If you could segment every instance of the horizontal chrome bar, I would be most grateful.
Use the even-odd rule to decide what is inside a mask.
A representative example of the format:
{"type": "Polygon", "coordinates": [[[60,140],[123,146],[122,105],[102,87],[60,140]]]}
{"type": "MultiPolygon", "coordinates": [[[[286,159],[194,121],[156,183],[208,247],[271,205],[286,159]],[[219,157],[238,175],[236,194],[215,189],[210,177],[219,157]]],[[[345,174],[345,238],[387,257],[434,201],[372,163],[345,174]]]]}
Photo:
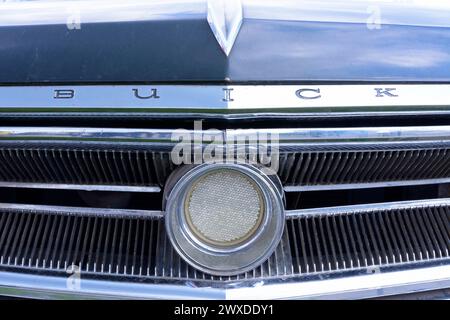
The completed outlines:
{"type": "Polygon", "coordinates": [[[446,111],[450,110],[449,84],[365,84],[339,85],[306,85],[301,83],[293,85],[125,85],[86,85],[6,86],[0,87],[0,112],[12,112],[28,111],[56,113],[69,112],[115,112],[119,111],[165,113],[176,112],[216,114],[238,114],[246,111],[275,113],[280,112],[298,114],[312,112],[357,112],[362,110],[371,112],[446,111]]]}
{"type": "Polygon", "coordinates": [[[193,287],[188,285],[152,284],[86,279],[81,275],[78,286],[68,286],[67,277],[60,277],[8,272],[0,272],[0,295],[40,299],[94,298],[139,299],[360,299],[418,292],[446,288],[450,288],[450,269],[448,265],[430,267],[390,272],[384,272],[337,278],[276,284],[268,284],[230,289],[193,287]]]}
{"type": "Polygon", "coordinates": [[[0,215],[2,210],[15,210],[35,212],[49,214],[63,214],[77,216],[103,216],[123,218],[150,219],[161,218],[165,215],[161,211],[147,210],[116,209],[106,208],[77,207],[61,206],[38,205],[34,205],[11,203],[0,203],[0,215]]]}
{"type": "Polygon", "coordinates": [[[361,189],[373,188],[390,187],[410,186],[419,185],[426,185],[448,183],[450,182],[450,177],[448,178],[437,179],[417,180],[389,181],[368,183],[341,184],[312,185],[301,186],[286,186],[283,188],[285,192],[318,191],[323,190],[338,190],[361,189]]]}
{"type": "Polygon", "coordinates": [[[447,265],[434,267],[373,274],[314,281],[307,281],[295,283],[277,284],[252,288],[242,288],[231,290],[227,293],[227,298],[232,299],[275,299],[360,299],[387,296],[401,293],[407,293],[425,291],[450,287],[450,267],[447,265]]]}
{"type": "Polygon", "coordinates": [[[330,207],[308,209],[292,210],[286,211],[286,218],[291,219],[302,217],[324,215],[328,215],[349,214],[370,212],[382,210],[391,210],[410,209],[427,207],[446,206],[450,206],[450,198],[437,198],[439,199],[416,200],[408,201],[392,202],[376,203],[357,205],[330,207]]]}
{"type": "Polygon", "coordinates": [[[166,143],[170,143],[173,130],[157,129],[121,129],[99,128],[80,128],[36,127],[0,127],[0,140],[53,140],[76,141],[113,141],[117,142],[124,141],[149,142],[156,143],[161,142],[166,143]]]}
{"type": "MultiPolygon", "coordinates": [[[[276,110],[271,111],[267,110],[255,112],[251,110],[247,112],[237,113],[215,113],[206,111],[184,112],[160,112],[144,111],[137,112],[136,110],[107,112],[108,119],[121,119],[129,117],[136,118],[153,118],[160,119],[162,118],[171,120],[184,119],[191,120],[206,119],[220,119],[233,120],[260,119],[281,120],[304,119],[318,118],[325,119],[339,119],[348,120],[348,118],[384,117],[409,116],[450,116],[450,110],[435,110],[431,108],[428,110],[417,109],[414,111],[397,110],[393,111],[373,111],[355,108],[349,111],[319,111],[315,112],[314,109],[295,113],[276,110]]],[[[55,112],[41,111],[31,111],[23,112],[5,111],[0,108],[0,117],[26,118],[43,117],[55,117],[55,112]]],[[[86,112],[68,111],[62,114],[58,114],[58,116],[70,118],[74,117],[105,118],[105,112],[90,111],[86,112]]]]}
{"type": "MultiPolygon", "coordinates": [[[[291,219],[301,217],[323,215],[329,215],[346,214],[370,212],[380,210],[394,210],[441,206],[446,205],[450,205],[450,198],[438,198],[440,199],[422,200],[418,200],[395,202],[373,203],[369,204],[316,208],[311,209],[289,210],[286,211],[286,218],[291,219]]],[[[36,211],[51,214],[65,214],[83,216],[112,216],[128,218],[160,218],[164,217],[164,212],[160,211],[150,210],[113,209],[107,208],[76,207],[62,206],[38,205],[34,205],[11,203],[0,203],[0,210],[6,210],[36,211]]]]}
{"type": "Polygon", "coordinates": [[[13,188],[21,188],[44,189],[57,189],[89,191],[105,191],[128,192],[146,192],[157,193],[161,191],[161,188],[157,186],[132,186],[124,185],[126,186],[118,185],[99,185],[91,184],[93,185],[75,184],[36,183],[20,182],[10,182],[0,181],[0,187],[13,188]]]}
{"type": "Polygon", "coordinates": [[[270,134],[278,134],[280,143],[281,144],[336,142],[344,143],[347,142],[360,142],[383,141],[391,143],[402,141],[409,141],[450,140],[450,126],[441,126],[419,127],[380,127],[324,128],[298,129],[259,129],[227,130],[226,133],[229,139],[233,138],[237,139],[248,136],[270,134]]]}
{"type": "Polygon", "coordinates": [[[128,299],[132,298],[137,299],[199,299],[203,300],[216,299],[224,299],[225,297],[223,290],[210,288],[197,288],[180,285],[148,284],[113,281],[106,281],[85,279],[81,276],[79,283],[79,289],[72,288],[67,286],[67,277],[33,275],[22,273],[4,272],[0,272],[0,295],[38,299],[65,299],[70,298],[93,299],[128,299]]]}
{"type": "Polygon", "coordinates": [[[217,130],[198,131],[179,129],[135,129],[95,128],[47,127],[0,127],[0,140],[15,140],[40,141],[44,140],[79,141],[88,141],[99,142],[103,141],[122,142],[142,142],[175,144],[179,142],[180,134],[190,135],[195,139],[210,139],[222,135],[224,140],[229,139],[242,142],[244,138],[259,135],[277,135],[280,144],[317,143],[354,143],[377,142],[393,143],[410,141],[415,142],[435,142],[450,141],[450,126],[410,126],[408,127],[373,127],[339,128],[281,129],[249,129],[227,130],[223,131],[217,130]]]}

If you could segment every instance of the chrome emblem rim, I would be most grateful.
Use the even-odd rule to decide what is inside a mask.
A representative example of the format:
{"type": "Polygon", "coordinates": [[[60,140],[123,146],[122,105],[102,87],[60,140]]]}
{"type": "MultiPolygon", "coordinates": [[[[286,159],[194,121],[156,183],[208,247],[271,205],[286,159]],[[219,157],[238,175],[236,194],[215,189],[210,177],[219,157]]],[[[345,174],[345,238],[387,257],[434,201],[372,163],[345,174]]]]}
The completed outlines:
{"type": "Polygon", "coordinates": [[[174,248],[185,261],[197,269],[213,275],[232,275],[241,273],[252,269],[264,262],[273,252],[281,239],[285,223],[285,217],[283,197],[278,178],[270,177],[254,166],[243,164],[203,164],[194,167],[182,174],[177,183],[166,191],[165,224],[167,234],[174,248]],[[221,170],[229,170],[238,172],[249,178],[261,191],[264,212],[257,226],[251,230],[249,234],[239,241],[221,245],[210,241],[206,241],[192,230],[192,226],[186,218],[186,200],[193,185],[202,177],[221,170]]]}

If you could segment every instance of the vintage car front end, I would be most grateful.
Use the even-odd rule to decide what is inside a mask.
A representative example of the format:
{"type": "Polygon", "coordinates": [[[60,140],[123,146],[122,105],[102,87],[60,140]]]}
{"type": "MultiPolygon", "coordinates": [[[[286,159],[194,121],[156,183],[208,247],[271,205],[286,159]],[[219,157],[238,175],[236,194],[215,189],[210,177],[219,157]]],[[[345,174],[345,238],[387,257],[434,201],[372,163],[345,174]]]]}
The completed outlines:
{"type": "Polygon", "coordinates": [[[443,4],[390,2],[310,1],[193,0],[189,1],[63,1],[41,0],[0,2],[0,295],[33,298],[307,299],[360,299],[434,292],[447,299],[450,286],[450,47],[450,7],[443,4]]]}

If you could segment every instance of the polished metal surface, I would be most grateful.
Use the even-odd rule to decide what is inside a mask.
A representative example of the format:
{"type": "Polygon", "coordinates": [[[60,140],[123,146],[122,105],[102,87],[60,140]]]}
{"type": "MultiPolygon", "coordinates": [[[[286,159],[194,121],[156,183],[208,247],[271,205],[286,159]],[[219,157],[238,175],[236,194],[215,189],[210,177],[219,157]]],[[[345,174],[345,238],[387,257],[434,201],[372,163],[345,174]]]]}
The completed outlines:
{"type": "Polygon", "coordinates": [[[121,148],[115,143],[106,144],[99,141],[93,146],[82,145],[82,139],[74,141],[77,146],[57,146],[53,140],[47,148],[41,144],[23,148],[23,146],[11,145],[0,147],[0,186],[10,188],[66,189],[73,190],[98,191],[147,192],[160,192],[168,174],[173,171],[175,166],[170,158],[170,153],[158,151],[155,146],[144,149],[135,149],[125,146],[121,148]]]}
{"type": "Polygon", "coordinates": [[[399,292],[416,292],[435,289],[436,288],[448,288],[450,285],[450,269],[447,264],[442,266],[419,269],[413,269],[394,272],[383,272],[363,275],[352,277],[346,277],[338,279],[322,279],[317,281],[279,284],[277,285],[254,288],[240,288],[230,292],[229,299],[244,299],[250,295],[255,299],[358,299],[393,295],[399,292]]]}
{"type": "Polygon", "coordinates": [[[229,55],[241,27],[243,18],[243,12],[241,0],[207,0],[207,20],[220,46],[226,55],[229,55]]]}
{"type": "Polygon", "coordinates": [[[287,234],[283,234],[282,242],[276,249],[274,254],[254,270],[234,276],[212,276],[195,269],[186,263],[176,252],[166,234],[163,217],[164,213],[157,211],[67,207],[14,204],[0,204],[0,269],[9,270],[16,272],[35,272],[41,270],[63,276],[72,264],[84,275],[110,277],[117,280],[127,278],[131,280],[154,281],[165,280],[170,281],[191,281],[202,287],[209,286],[211,282],[224,283],[228,281],[241,281],[285,276],[291,274],[290,269],[291,262],[287,234]]]}
{"type": "Polygon", "coordinates": [[[395,145],[378,145],[364,148],[364,145],[355,145],[351,148],[342,146],[337,151],[323,147],[318,150],[304,150],[300,151],[293,148],[288,152],[279,154],[279,168],[278,173],[286,191],[305,191],[333,189],[334,190],[385,187],[442,183],[449,180],[450,174],[450,168],[448,162],[450,155],[448,146],[436,144],[430,146],[410,145],[395,148],[395,145]]]}
{"type": "MultiPolygon", "coordinates": [[[[250,142],[277,149],[272,164],[278,164],[277,172],[286,192],[370,188],[444,183],[449,181],[450,169],[448,165],[450,133],[450,126],[418,127],[391,127],[279,129],[204,130],[85,128],[31,127],[0,127],[0,186],[4,187],[142,192],[159,192],[166,182],[167,177],[180,165],[172,159],[172,147],[179,146],[181,133],[190,153],[193,149],[212,146],[210,141],[215,141],[214,148],[227,154],[231,151],[237,153],[250,142]]],[[[255,154],[261,163],[267,165],[260,150],[255,154]]],[[[195,163],[197,155],[186,155],[189,161],[195,163]]]]}
{"type": "Polygon", "coordinates": [[[29,141],[36,140],[41,140],[90,141],[104,141],[127,142],[133,141],[150,142],[156,143],[160,142],[165,143],[171,142],[173,130],[157,129],[135,129],[131,128],[127,129],[105,128],[80,128],[48,127],[0,127],[0,140],[25,140],[29,141]]]}
{"type": "Polygon", "coordinates": [[[428,263],[449,264],[450,255],[450,199],[434,199],[433,200],[375,204],[300,211],[287,211],[286,227],[279,245],[270,257],[252,270],[232,276],[212,276],[188,265],[175,250],[166,234],[163,218],[166,214],[156,211],[65,207],[13,204],[1,204],[0,209],[0,268],[6,271],[27,272],[45,271],[61,275],[73,264],[82,275],[120,279],[126,278],[145,281],[166,280],[168,284],[178,281],[188,281],[196,286],[246,286],[270,280],[301,282],[310,277],[344,276],[359,273],[379,272],[383,268],[405,269],[418,268],[428,263]]]}
{"type": "Polygon", "coordinates": [[[313,185],[285,186],[284,189],[285,192],[300,192],[304,191],[337,190],[347,190],[358,189],[379,188],[391,187],[412,186],[416,186],[438,184],[444,184],[450,182],[450,178],[443,178],[439,179],[414,180],[394,181],[373,182],[361,183],[340,184],[326,185],[328,184],[320,185],[313,185]]]}
{"type": "MultiPolygon", "coordinates": [[[[272,129],[231,129],[223,131],[217,130],[211,130],[200,132],[182,129],[181,133],[185,133],[193,137],[194,133],[200,134],[204,141],[220,134],[225,134],[225,138],[240,141],[245,137],[261,134],[276,134],[280,145],[286,144],[309,143],[364,143],[368,142],[385,143],[395,143],[409,141],[437,142],[450,140],[450,126],[406,126],[404,127],[359,127],[337,128],[294,128],[286,129],[282,128],[272,129]]],[[[53,127],[11,127],[1,126],[0,131],[0,140],[33,141],[87,141],[136,142],[163,143],[174,144],[179,141],[179,136],[174,137],[175,129],[145,129],[89,128],[53,127]]]]}
{"type": "Polygon", "coordinates": [[[450,198],[442,198],[444,199],[417,200],[396,202],[374,203],[358,205],[331,207],[317,208],[312,209],[290,210],[286,212],[286,216],[288,219],[301,217],[328,216],[343,214],[354,214],[371,212],[381,210],[395,210],[416,209],[446,205],[446,206],[450,205],[450,198]]]}
{"type": "Polygon", "coordinates": [[[164,213],[160,211],[150,210],[142,210],[120,209],[102,208],[80,207],[57,206],[41,205],[13,204],[15,203],[0,203],[0,210],[16,211],[24,213],[29,212],[45,212],[45,214],[54,215],[61,215],[81,217],[108,217],[112,218],[137,219],[163,219],[164,213]]]}
{"type": "Polygon", "coordinates": [[[91,191],[107,191],[130,192],[151,192],[157,193],[161,191],[161,188],[158,186],[141,186],[119,185],[111,185],[89,184],[75,184],[53,183],[44,183],[22,182],[14,182],[0,181],[0,187],[5,188],[19,188],[42,189],[50,189],[91,191]]]}
{"type": "Polygon", "coordinates": [[[24,273],[8,272],[1,271],[0,274],[0,295],[38,299],[148,299],[221,299],[225,298],[223,290],[210,288],[196,288],[183,285],[151,284],[145,284],[133,282],[107,281],[87,279],[81,278],[78,284],[80,285],[79,289],[68,286],[67,277],[32,275],[24,273]]]}
{"type": "Polygon", "coordinates": [[[293,239],[291,243],[293,270],[294,274],[322,273],[356,269],[376,270],[383,266],[398,266],[405,267],[427,261],[439,261],[448,263],[450,259],[450,198],[422,201],[358,205],[343,207],[300,210],[287,212],[287,229],[293,239]]]}
{"type": "Polygon", "coordinates": [[[246,112],[275,114],[280,113],[297,114],[315,112],[321,113],[346,112],[394,112],[423,111],[436,112],[449,111],[449,96],[450,84],[369,84],[309,85],[300,83],[293,85],[106,85],[14,86],[0,86],[0,109],[1,113],[27,111],[53,113],[76,112],[123,112],[170,113],[177,112],[181,114],[199,113],[203,114],[241,114],[246,112]]]}
{"type": "Polygon", "coordinates": [[[165,210],[165,223],[168,236],[174,248],[183,259],[197,269],[209,274],[224,276],[242,274],[259,266],[271,256],[282,239],[284,229],[285,219],[283,196],[280,192],[281,184],[276,184],[261,170],[253,166],[242,164],[210,164],[206,163],[192,168],[181,176],[173,187],[167,191],[167,200],[165,210]],[[233,170],[244,175],[255,184],[261,193],[261,205],[263,209],[261,224],[245,242],[229,246],[214,246],[200,240],[191,230],[185,218],[186,198],[195,181],[205,175],[220,171],[221,170],[233,170]]]}
{"type": "MultiPolygon", "coordinates": [[[[14,119],[111,117],[117,119],[129,117],[160,119],[293,119],[364,117],[402,117],[435,116],[441,125],[450,114],[450,24],[449,19],[450,5],[435,1],[393,2],[306,0],[259,1],[255,0],[71,1],[38,0],[0,2],[0,118],[14,119]]],[[[250,136],[276,135],[280,146],[280,181],[285,192],[391,187],[435,184],[435,195],[444,198],[287,211],[283,237],[272,253],[240,274],[214,276],[187,265],[166,234],[164,204],[161,210],[137,210],[0,203],[0,295],[40,298],[229,298],[233,299],[338,298],[366,298],[411,293],[450,287],[450,196],[446,185],[450,180],[450,126],[417,127],[387,127],[184,131],[196,141],[218,136],[238,142],[250,136]],[[71,282],[76,268],[81,282],[71,282]]],[[[66,189],[90,191],[160,192],[174,167],[168,152],[177,142],[173,129],[144,129],[0,127],[0,186],[15,194],[18,188],[66,189]]]]}
{"type": "Polygon", "coordinates": [[[359,299],[394,295],[446,288],[450,287],[450,268],[446,265],[427,268],[369,274],[333,279],[325,279],[295,283],[273,284],[244,288],[229,289],[217,288],[198,288],[184,285],[150,284],[131,282],[107,281],[80,278],[79,288],[67,287],[67,278],[59,277],[6,272],[0,272],[0,294],[9,296],[39,299],[65,299],[69,298],[92,299],[103,299],[107,298],[124,299],[218,299],[279,299],[359,299]]]}
{"type": "Polygon", "coordinates": [[[288,220],[282,241],[272,256],[259,267],[244,274],[228,277],[209,276],[188,266],[176,253],[166,237],[162,220],[163,213],[159,212],[5,204],[0,205],[1,254],[0,263],[0,293],[5,295],[40,298],[82,297],[87,298],[227,298],[242,299],[250,296],[255,299],[286,298],[364,298],[422,291],[448,287],[450,283],[449,267],[449,199],[435,199],[423,201],[415,201],[287,212],[288,220]],[[67,280],[75,266],[81,280],[75,289],[67,280]],[[49,276],[37,275],[35,271],[45,271],[49,276]],[[73,248],[66,252],[60,248],[73,248]],[[334,247],[323,244],[334,243],[334,247]]]}
{"type": "Polygon", "coordinates": [[[442,289],[428,290],[421,292],[416,292],[396,295],[381,297],[377,297],[371,298],[374,300],[414,300],[418,301],[429,300],[440,300],[438,301],[446,300],[450,300],[450,288],[444,288],[442,289]]]}

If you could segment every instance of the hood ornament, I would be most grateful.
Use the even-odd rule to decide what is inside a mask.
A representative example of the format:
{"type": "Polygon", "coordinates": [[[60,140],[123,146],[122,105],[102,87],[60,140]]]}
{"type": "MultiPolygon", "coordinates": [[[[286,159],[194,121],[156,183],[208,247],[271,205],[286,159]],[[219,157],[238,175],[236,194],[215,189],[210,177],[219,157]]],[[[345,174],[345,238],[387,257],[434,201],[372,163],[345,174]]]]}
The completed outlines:
{"type": "Polygon", "coordinates": [[[232,48],[241,26],[243,18],[243,12],[242,5],[240,0],[208,0],[207,5],[207,20],[220,46],[226,55],[228,56],[232,48]]]}

